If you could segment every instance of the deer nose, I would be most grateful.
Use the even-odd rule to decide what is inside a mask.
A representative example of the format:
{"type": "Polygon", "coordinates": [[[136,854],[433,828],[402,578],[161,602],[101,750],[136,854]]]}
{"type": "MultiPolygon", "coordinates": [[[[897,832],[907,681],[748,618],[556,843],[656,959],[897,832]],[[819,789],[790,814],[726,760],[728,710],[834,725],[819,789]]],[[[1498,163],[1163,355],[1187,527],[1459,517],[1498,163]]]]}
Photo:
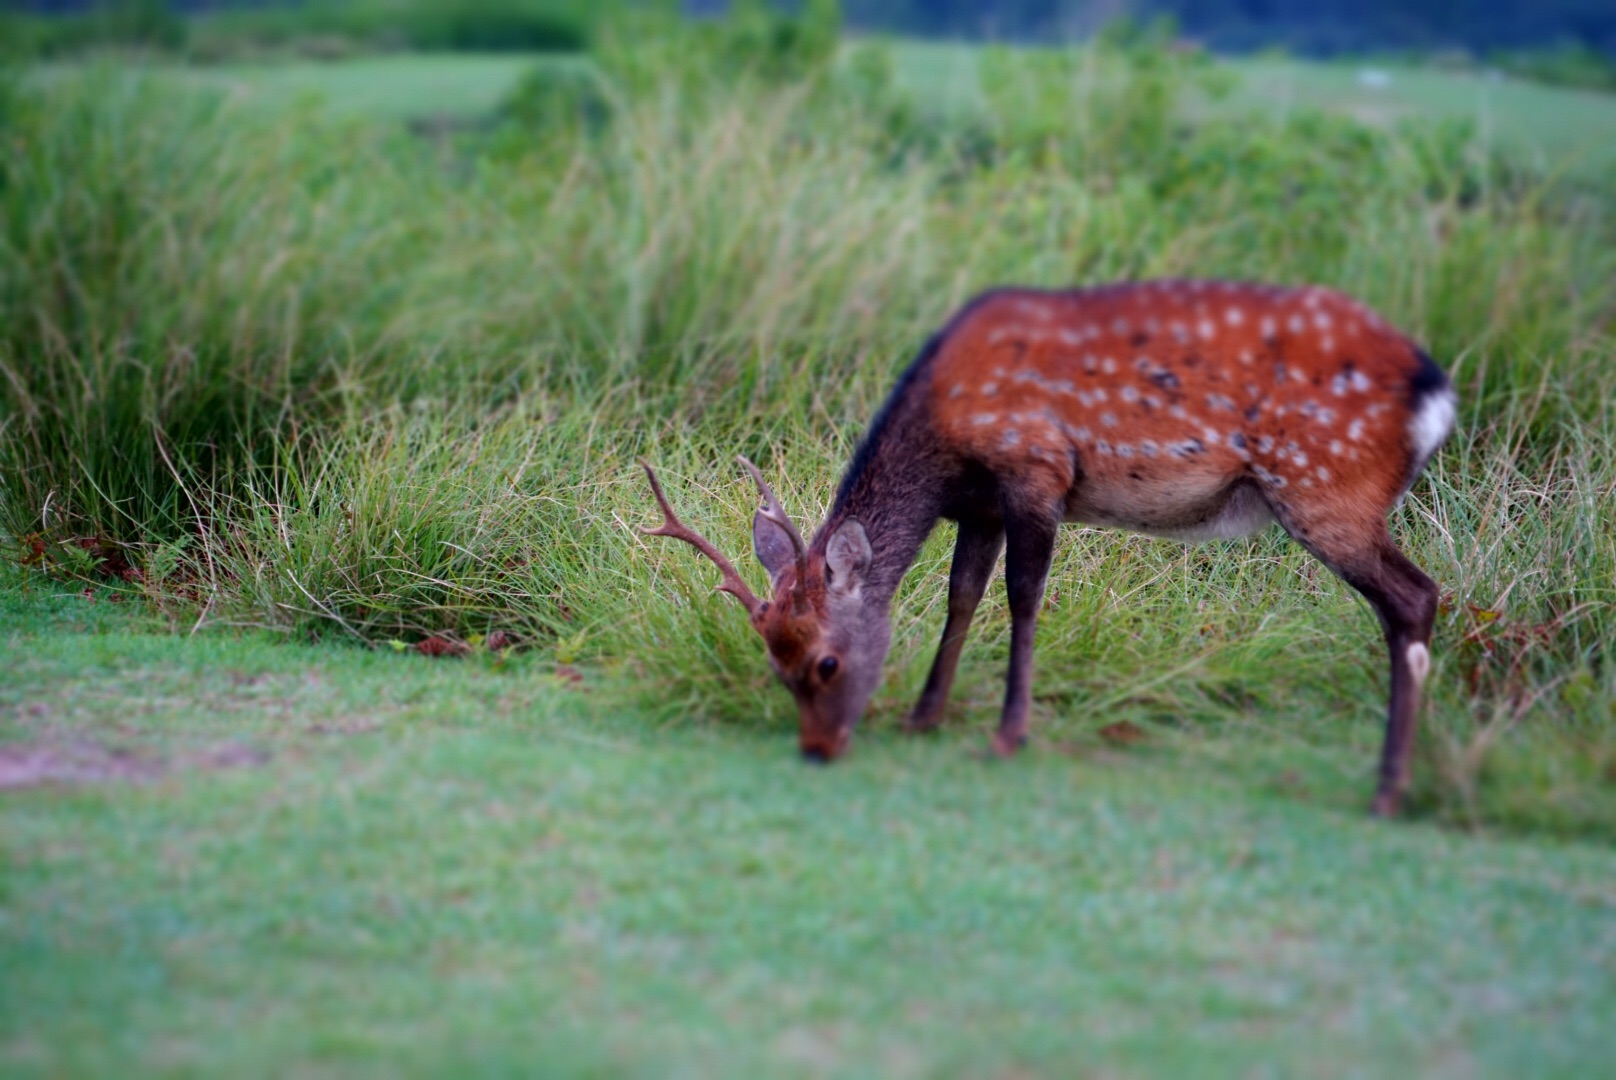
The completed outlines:
{"type": "Polygon", "coordinates": [[[843,753],[848,743],[848,732],[844,730],[826,735],[803,735],[800,741],[801,754],[804,760],[816,764],[828,764],[843,753]]]}

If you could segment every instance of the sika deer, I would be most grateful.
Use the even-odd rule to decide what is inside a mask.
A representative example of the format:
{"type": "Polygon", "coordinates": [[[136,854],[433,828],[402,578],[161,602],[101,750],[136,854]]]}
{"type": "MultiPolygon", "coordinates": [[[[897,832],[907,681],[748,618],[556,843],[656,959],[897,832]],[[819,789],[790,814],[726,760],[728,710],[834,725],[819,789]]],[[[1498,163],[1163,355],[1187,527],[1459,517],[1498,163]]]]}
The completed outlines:
{"type": "Polygon", "coordinates": [[[984,294],[959,311],[903,374],[848,467],[829,515],[811,543],[805,543],[756,468],[746,461],[764,500],[752,523],[755,552],[770,575],[773,601],[758,600],[723,555],[677,520],[648,464],[645,468],[666,521],[650,533],[685,539],[716,563],[767,645],[770,664],[799,704],[801,752],[823,762],[839,756],[879,680],[890,639],[889,605],[897,586],[940,517],[959,523],[945,626],[934,664],[907,726],[921,732],[938,724],[968,628],[1003,546],[1012,631],[1006,692],[994,748],[1012,754],[1027,738],[1034,630],[1060,521],[1078,521],[1191,540],[1240,536],[1274,521],[1369,600],[1381,620],[1391,658],[1390,705],[1373,812],[1393,815],[1403,788],[1437,600],[1436,585],[1396,549],[1385,518],[1452,428],[1456,399],[1445,374],[1413,343],[1356,302],[1331,290],[1228,283],[1164,281],[1058,292],[1011,289],[984,294]]]}

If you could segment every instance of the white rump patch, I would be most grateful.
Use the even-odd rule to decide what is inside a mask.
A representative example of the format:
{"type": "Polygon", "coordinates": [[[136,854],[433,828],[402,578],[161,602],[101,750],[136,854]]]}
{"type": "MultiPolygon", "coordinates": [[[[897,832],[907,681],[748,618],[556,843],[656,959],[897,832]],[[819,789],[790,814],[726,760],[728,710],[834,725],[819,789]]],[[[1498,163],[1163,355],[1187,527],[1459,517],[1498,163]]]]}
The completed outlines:
{"type": "Polygon", "coordinates": [[[1430,661],[1428,650],[1425,644],[1416,642],[1408,646],[1406,653],[1406,658],[1412,675],[1417,685],[1422,685],[1429,673],[1430,661]]]}
{"type": "Polygon", "coordinates": [[[1452,428],[1456,413],[1456,395],[1451,386],[1424,398],[1409,423],[1409,433],[1414,445],[1416,459],[1421,468],[1447,437],[1452,428]]]}

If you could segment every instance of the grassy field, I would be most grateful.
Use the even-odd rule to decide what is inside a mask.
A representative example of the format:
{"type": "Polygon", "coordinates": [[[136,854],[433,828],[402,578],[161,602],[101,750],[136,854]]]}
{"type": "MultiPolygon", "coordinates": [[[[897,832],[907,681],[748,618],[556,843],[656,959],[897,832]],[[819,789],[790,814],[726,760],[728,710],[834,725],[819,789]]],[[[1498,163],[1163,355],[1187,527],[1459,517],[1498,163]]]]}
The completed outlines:
{"type": "MultiPolygon", "coordinates": [[[[1204,68],[1157,46],[987,56],[965,80],[949,48],[913,46],[739,68],[721,37],[674,38],[569,65],[395,56],[334,64],[149,71],[59,69],[0,83],[0,521],[22,563],[0,583],[0,633],[13,660],[0,694],[0,775],[79,781],[0,792],[0,1063],[31,1072],[445,1071],[918,1073],[1225,1072],[1584,1074],[1610,1057],[1616,924],[1616,488],[1616,192],[1583,157],[1571,185],[1512,140],[1554,136],[1554,163],[1610,120],[1607,100],[1498,86],[1500,131],[1365,115],[1355,91],[1241,89],[1204,111],[1204,68]],[[686,519],[740,557],[754,501],[732,455],[756,459],[808,528],[895,374],[955,304],[996,282],[1062,285],[1162,274],[1324,282],[1358,295],[1429,345],[1462,392],[1457,434],[1393,517],[1394,534],[1444,588],[1408,823],[1363,821],[1384,706],[1384,650],[1368,607],[1278,534],[1200,547],[1065,529],[1040,630],[1032,749],[1013,764],[983,760],[1009,643],[1001,586],[990,589],[940,738],[899,736],[941,623],[950,529],[933,538],[898,598],[890,671],[845,766],[809,771],[793,755],[793,715],[748,627],[691,553],[636,533],[653,515],[636,456],[654,459],[686,519]],[[1559,128],[1529,122],[1540,99],[1590,110],[1559,128]]],[[[1469,111],[1473,90],[1447,81],[1419,109],[1469,111]]],[[[1340,72],[1252,73],[1325,89],[1340,72]]]]}
{"type": "MultiPolygon", "coordinates": [[[[1218,101],[1188,101],[1191,116],[1237,116],[1252,112],[1282,116],[1299,108],[1339,112],[1369,124],[1389,126],[1402,121],[1457,120],[1475,122],[1484,139],[1530,153],[1546,167],[1595,176],[1616,167],[1616,96],[1491,78],[1483,74],[1395,66],[1326,64],[1264,59],[1234,59],[1220,65],[1231,77],[1231,93],[1218,101]],[[1363,66],[1377,67],[1391,79],[1385,87],[1364,86],[1359,77],[1363,66]]],[[[389,121],[432,118],[476,119],[490,114],[534,64],[567,67],[587,63],[577,59],[512,55],[455,54],[422,56],[404,54],[364,57],[341,61],[310,61],[179,69],[188,82],[221,89],[244,100],[278,108],[312,97],[343,113],[389,121]]],[[[978,78],[981,47],[960,44],[903,42],[891,47],[897,81],[923,107],[947,113],[972,113],[983,107],[978,78]]]]}
{"type": "Polygon", "coordinates": [[[981,757],[975,731],[917,741],[878,731],[843,768],[802,769],[783,734],[687,720],[660,729],[602,703],[593,675],[577,685],[529,657],[496,667],[218,633],[176,637],[102,593],[95,603],[35,579],[0,591],[10,674],[0,694],[0,746],[41,745],[133,779],[0,794],[0,1059],[8,1075],[341,1072],[719,1075],[1251,1074],[1583,1075],[1616,1053],[1616,855],[1608,846],[1466,835],[1424,825],[1388,828],[1361,817],[1358,792],[1296,738],[1282,736],[1253,763],[1145,745],[1041,747],[1010,766],[981,757]],[[84,757],[87,745],[118,750],[117,758],[84,757]]]}

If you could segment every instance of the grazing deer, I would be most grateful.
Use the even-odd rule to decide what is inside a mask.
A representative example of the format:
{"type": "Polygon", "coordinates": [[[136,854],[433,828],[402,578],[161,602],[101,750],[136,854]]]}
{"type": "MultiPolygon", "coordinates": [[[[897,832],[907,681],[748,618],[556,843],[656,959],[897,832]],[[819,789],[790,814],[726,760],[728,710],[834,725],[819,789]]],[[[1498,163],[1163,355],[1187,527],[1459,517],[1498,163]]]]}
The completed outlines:
{"type": "Polygon", "coordinates": [[[959,523],[941,645],[907,727],[924,732],[939,722],[970,622],[1003,547],[1012,632],[1006,694],[993,748],[1008,756],[1026,741],[1034,633],[1059,523],[1070,520],[1192,540],[1241,536],[1275,521],[1367,599],[1381,620],[1391,657],[1390,705],[1373,812],[1392,815],[1404,783],[1437,600],[1436,585],[1398,550],[1386,528],[1387,515],[1449,433],[1457,402],[1446,375],[1422,350],[1361,305],[1331,290],[1217,282],[1164,281],[1068,291],[1002,290],[982,295],[959,311],[902,375],[844,474],[834,505],[811,543],[806,544],[755,466],[745,460],[764,502],[752,521],[755,553],[770,575],[773,600],[759,600],[720,551],[677,519],[649,465],[644,465],[665,523],[647,533],[686,540],[714,562],[767,645],[770,665],[798,702],[802,754],[820,762],[839,756],[878,682],[890,641],[889,602],[939,517],[959,523]]]}

